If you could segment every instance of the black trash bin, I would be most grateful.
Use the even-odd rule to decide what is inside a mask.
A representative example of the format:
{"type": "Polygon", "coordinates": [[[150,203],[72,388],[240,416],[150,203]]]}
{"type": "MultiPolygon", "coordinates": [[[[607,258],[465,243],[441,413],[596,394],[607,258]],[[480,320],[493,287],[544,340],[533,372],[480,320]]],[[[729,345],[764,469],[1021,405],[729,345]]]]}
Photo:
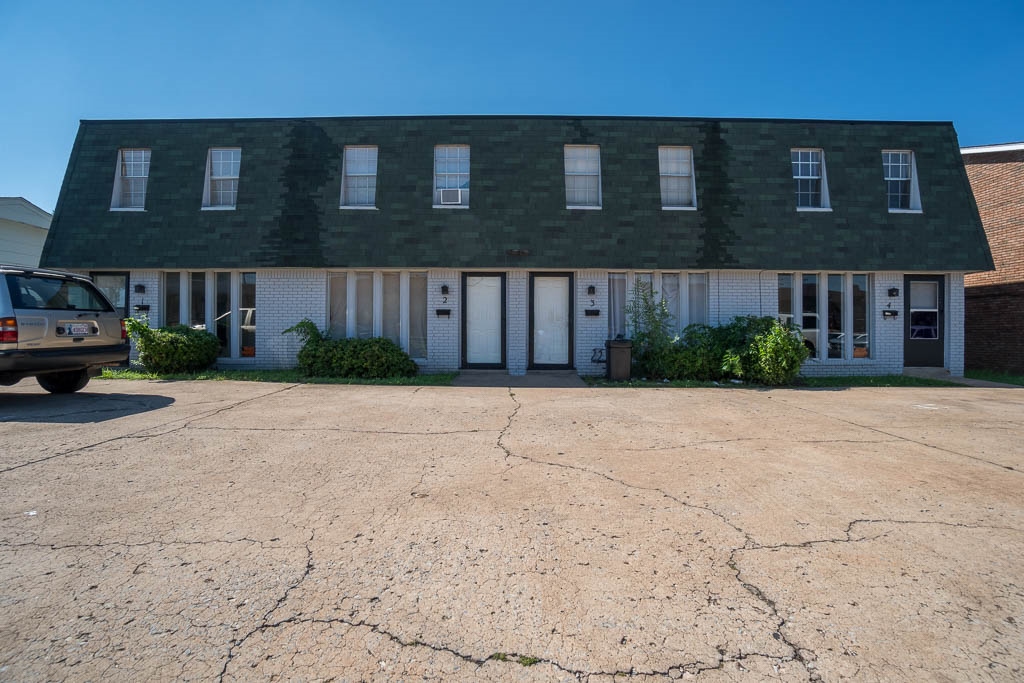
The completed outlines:
{"type": "Polygon", "coordinates": [[[606,375],[609,380],[616,381],[629,381],[631,374],[631,354],[632,344],[631,340],[616,339],[606,341],[606,375]]]}

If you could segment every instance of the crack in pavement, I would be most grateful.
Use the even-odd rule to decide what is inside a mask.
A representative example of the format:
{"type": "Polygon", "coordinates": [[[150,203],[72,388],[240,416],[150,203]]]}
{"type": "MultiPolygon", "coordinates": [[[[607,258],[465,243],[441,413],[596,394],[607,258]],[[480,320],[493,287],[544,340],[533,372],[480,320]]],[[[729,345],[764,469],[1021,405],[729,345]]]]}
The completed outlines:
{"type": "Polygon", "coordinates": [[[175,432],[188,427],[194,422],[211,417],[245,404],[251,402],[288,391],[302,385],[293,384],[283,388],[254,397],[241,400],[226,406],[185,418],[177,418],[163,423],[137,430],[132,432],[60,452],[41,458],[5,468],[0,470],[0,475],[5,474],[26,467],[43,463],[61,457],[70,457],[87,450],[122,440],[133,439],[147,439],[161,436],[175,432]],[[153,434],[145,433],[177,422],[184,422],[179,426],[166,431],[153,434]]]}
{"type": "MultiPolygon", "coordinates": [[[[685,508],[701,510],[712,515],[744,538],[744,545],[731,550],[727,564],[735,574],[737,580],[744,589],[769,608],[770,612],[779,623],[773,637],[788,647],[793,653],[790,658],[771,657],[780,661],[796,661],[807,671],[810,682],[817,681],[821,678],[807,665],[813,660],[814,652],[801,647],[789,639],[782,631],[786,624],[785,618],[780,614],[774,601],[767,597],[761,589],[741,578],[740,570],[735,563],[735,554],[745,548],[757,545],[749,534],[731,521],[722,513],[708,506],[689,503],[657,487],[646,487],[635,485],[601,472],[579,466],[542,460],[514,453],[503,441],[522,405],[509,387],[510,397],[515,405],[514,409],[509,415],[508,422],[499,435],[497,445],[505,454],[506,462],[513,457],[537,464],[577,471],[601,478],[629,489],[633,489],[658,494],[685,508]],[[809,653],[813,656],[809,660],[803,652],[809,653]]],[[[716,669],[724,665],[725,652],[720,650],[722,659],[716,669]]],[[[623,672],[608,675],[635,675],[623,672]]],[[[562,667],[558,667],[569,673],[576,673],[562,667]]]]}
{"type": "Polygon", "coordinates": [[[277,600],[274,606],[265,613],[262,619],[262,623],[250,631],[240,639],[232,641],[229,646],[226,658],[217,679],[222,682],[229,666],[237,651],[254,634],[266,628],[272,614],[282,606],[288,598],[292,591],[300,585],[308,578],[314,567],[312,550],[311,545],[315,537],[315,529],[310,532],[310,538],[304,545],[307,553],[306,563],[303,574],[293,583],[286,588],[284,592],[277,600]]]}
{"type": "Polygon", "coordinates": [[[192,426],[191,428],[197,430],[228,431],[241,431],[245,432],[253,431],[290,432],[329,432],[363,434],[400,435],[430,436],[441,435],[469,434],[498,431],[493,429],[477,429],[442,431],[405,431],[371,430],[349,429],[338,427],[281,428],[267,427],[240,427],[218,426],[192,426]]]}
{"type": "MultiPolygon", "coordinates": [[[[627,448],[617,449],[621,452],[639,452],[670,451],[698,446],[742,442],[765,442],[766,438],[756,437],[739,437],[730,439],[717,439],[701,440],[670,446],[663,446],[644,448],[627,448]]],[[[826,439],[792,440],[787,443],[800,444],[852,443],[861,444],[895,443],[900,442],[900,438],[871,440],[865,439],[826,439]]]]}
{"type": "Polygon", "coordinates": [[[727,664],[740,662],[753,658],[763,658],[775,662],[796,661],[796,657],[786,657],[756,652],[741,653],[736,656],[727,656],[724,649],[716,648],[719,658],[712,664],[699,660],[671,665],[662,670],[632,668],[628,670],[602,671],[591,671],[566,667],[554,660],[515,652],[496,651],[485,657],[475,656],[446,645],[436,644],[416,639],[408,640],[376,623],[363,619],[357,620],[341,617],[315,618],[296,615],[276,622],[261,624],[238,643],[239,647],[246,638],[257,632],[293,625],[311,624],[324,625],[339,624],[354,628],[365,628],[373,633],[384,637],[403,648],[425,648],[435,652],[446,654],[479,668],[491,661],[513,664],[529,667],[538,664],[546,664],[581,681],[588,680],[592,677],[648,677],[653,676],[670,677],[675,673],[697,675],[709,671],[720,670],[727,664]]]}
{"type": "MultiPolygon", "coordinates": [[[[118,541],[110,541],[94,543],[70,544],[60,545],[35,542],[11,543],[0,540],[0,549],[37,548],[52,550],[90,549],[103,549],[113,547],[130,549],[157,546],[185,546],[248,543],[246,544],[256,544],[263,548],[279,539],[264,541],[244,537],[232,540],[222,539],[213,539],[197,541],[157,540],[133,543],[118,541]]],[[[270,547],[279,548],[286,548],[294,546],[276,544],[270,547]]]]}
{"type": "Polygon", "coordinates": [[[790,407],[822,417],[891,437],[899,441],[907,442],[953,455],[973,460],[1015,473],[1023,473],[1020,469],[975,456],[889,432],[879,428],[861,424],[850,420],[817,411],[780,399],[776,403],[781,403],[790,407]]]}

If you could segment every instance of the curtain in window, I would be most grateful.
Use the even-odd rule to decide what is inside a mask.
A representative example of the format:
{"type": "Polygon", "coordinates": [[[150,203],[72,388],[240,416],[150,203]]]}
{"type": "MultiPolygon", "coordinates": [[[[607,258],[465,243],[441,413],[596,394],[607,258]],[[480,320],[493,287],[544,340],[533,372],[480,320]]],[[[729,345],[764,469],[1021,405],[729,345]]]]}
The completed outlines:
{"type": "Polygon", "coordinates": [[[373,336],[373,272],[358,272],[356,276],[356,337],[361,338],[369,338],[373,336]]]}
{"type": "Polygon", "coordinates": [[[671,316],[671,330],[677,332],[680,330],[679,306],[680,300],[680,286],[679,275],[676,273],[666,273],[662,275],[662,286],[661,297],[665,302],[667,308],[671,316]]]}
{"type": "Polygon", "coordinates": [[[611,273],[609,277],[608,319],[609,323],[608,334],[609,338],[626,337],[626,317],[625,313],[626,297],[626,275],[622,273],[611,273]]]}
{"type": "Polygon", "coordinates": [[[409,277],[409,355],[414,358],[427,358],[427,273],[411,273],[409,277]]]}
{"type": "Polygon", "coordinates": [[[348,274],[344,272],[330,274],[329,283],[329,298],[330,306],[329,333],[334,338],[343,338],[347,336],[347,284],[348,274]]]}
{"type": "Polygon", "coordinates": [[[382,291],[383,303],[382,336],[389,339],[399,345],[401,344],[400,303],[400,274],[387,272],[382,274],[382,291]]]}
{"type": "Polygon", "coordinates": [[[691,273],[688,277],[688,296],[689,324],[708,324],[708,306],[707,273],[691,273]]]}

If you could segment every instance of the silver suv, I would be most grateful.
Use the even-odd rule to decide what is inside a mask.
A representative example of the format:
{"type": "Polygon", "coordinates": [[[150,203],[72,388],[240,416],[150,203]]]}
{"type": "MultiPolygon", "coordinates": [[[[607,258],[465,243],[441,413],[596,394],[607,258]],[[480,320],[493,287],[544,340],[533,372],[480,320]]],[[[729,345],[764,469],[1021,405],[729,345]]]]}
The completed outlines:
{"type": "Polygon", "coordinates": [[[121,364],[129,358],[130,346],[126,338],[124,320],[88,277],[63,271],[0,265],[0,385],[10,385],[33,375],[43,388],[52,393],[70,393],[80,390],[105,366],[121,364]]]}

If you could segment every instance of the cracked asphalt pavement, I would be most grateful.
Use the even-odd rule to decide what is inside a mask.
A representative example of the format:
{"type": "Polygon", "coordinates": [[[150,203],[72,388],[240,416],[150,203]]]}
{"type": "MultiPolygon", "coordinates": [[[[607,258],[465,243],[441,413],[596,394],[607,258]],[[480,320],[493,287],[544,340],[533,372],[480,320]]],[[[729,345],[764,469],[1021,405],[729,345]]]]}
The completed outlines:
{"type": "Polygon", "coordinates": [[[230,680],[656,681],[660,680],[909,681],[1020,680],[1024,677],[1024,389],[916,388],[826,390],[538,389],[297,385],[247,383],[94,381],[78,396],[49,396],[28,380],[0,393],[0,680],[230,680]]]}

